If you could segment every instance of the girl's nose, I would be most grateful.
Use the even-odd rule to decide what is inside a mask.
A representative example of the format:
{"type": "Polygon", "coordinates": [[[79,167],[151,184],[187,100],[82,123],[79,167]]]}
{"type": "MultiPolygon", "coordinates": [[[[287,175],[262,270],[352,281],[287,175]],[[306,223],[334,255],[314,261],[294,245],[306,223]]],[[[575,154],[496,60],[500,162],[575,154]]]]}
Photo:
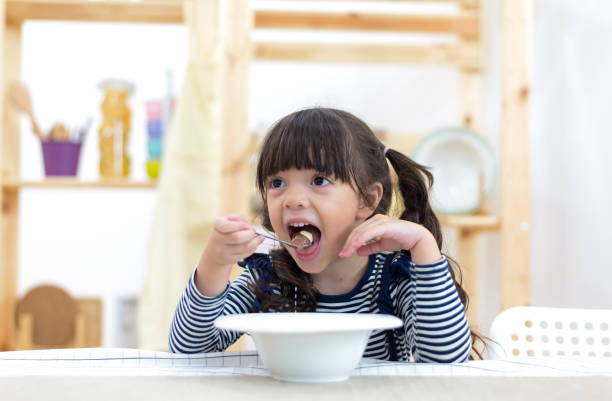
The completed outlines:
{"type": "Polygon", "coordinates": [[[289,191],[286,195],[284,204],[285,208],[291,209],[300,208],[304,208],[308,207],[308,200],[304,193],[299,191],[289,191]]]}

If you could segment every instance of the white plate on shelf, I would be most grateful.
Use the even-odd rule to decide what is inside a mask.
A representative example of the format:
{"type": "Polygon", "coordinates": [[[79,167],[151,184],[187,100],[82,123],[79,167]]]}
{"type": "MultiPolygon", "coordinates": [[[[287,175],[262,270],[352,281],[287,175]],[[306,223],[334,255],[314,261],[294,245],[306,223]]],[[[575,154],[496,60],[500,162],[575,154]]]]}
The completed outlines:
{"type": "Polygon", "coordinates": [[[215,326],[224,330],[247,333],[253,338],[257,349],[272,377],[283,381],[304,382],[330,382],[346,380],[357,365],[363,354],[371,332],[376,329],[390,329],[400,327],[402,323],[401,319],[390,315],[374,314],[328,313],[254,313],[223,316],[215,320],[215,326]]]}
{"type": "Polygon", "coordinates": [[[417,146],[412,157],[417,163],[430,167],[434,178],[434,184],[431,191],[431,205],[437,212],[452,214],[477,212],[480,206],[481,198],[481,184],[483,196],[488,196],[493,192],[497,178],[497,165],[495,156],[489,144],[479,135],[467,129],[458,127],[449,127],[432,132],[423,138],[417,146]]]}

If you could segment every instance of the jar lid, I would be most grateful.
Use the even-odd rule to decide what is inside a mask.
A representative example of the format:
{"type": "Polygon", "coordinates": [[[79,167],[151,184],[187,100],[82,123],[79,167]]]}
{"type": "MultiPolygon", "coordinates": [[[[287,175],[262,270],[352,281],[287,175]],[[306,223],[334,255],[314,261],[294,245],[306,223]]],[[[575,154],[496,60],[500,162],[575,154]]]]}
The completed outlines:
{"type": "Polygon", "coordinates": [[[102,81],[98,86],[101,89],[105,91],[123,91],[131,94],[134,89],[134,85],[126,80],[111,78],[102,81]]]}

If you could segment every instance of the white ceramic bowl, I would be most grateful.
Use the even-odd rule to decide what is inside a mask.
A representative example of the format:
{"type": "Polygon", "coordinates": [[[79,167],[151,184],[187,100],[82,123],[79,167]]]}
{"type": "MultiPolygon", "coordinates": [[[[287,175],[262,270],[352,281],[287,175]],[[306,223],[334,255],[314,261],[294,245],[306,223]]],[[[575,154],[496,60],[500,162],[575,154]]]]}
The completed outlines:
{"type": "Polygon", "coordinates": [[[390,315],[341,313],[255,313],[223,316],[215,320],[215,326],[222,329],[250,334],[265,365],[272,377],[283,381],[304,382],[332,382],[346,380],[357,365],[363,354],[372,329],[389,329],[402,326],[402,321],[398,318],[390,315]]]}
{"type": "Polygon", "coordinates": [[[497,170],[495,157],[493,151],[483,137],[467,129],[456,127],[449,127],[428,134],[417,146],[412,156],[415,161],[431,168],[431,172],[435,178],[431,193],[431,202],[434,209],[442,213],[474,213],[480,208],[481,190],[486,195],[490,195],[495,187],[497,170]],[[484,180],[481,184],[481,176],[484,180]]]}

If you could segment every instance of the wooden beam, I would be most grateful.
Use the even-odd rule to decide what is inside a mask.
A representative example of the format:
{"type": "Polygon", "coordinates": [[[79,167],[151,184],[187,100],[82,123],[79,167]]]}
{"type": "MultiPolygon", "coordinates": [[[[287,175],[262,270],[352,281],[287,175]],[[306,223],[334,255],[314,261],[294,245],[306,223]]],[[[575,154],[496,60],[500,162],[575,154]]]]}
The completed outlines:
{"type": "Polygon", "coordinates": [[[238,213],[249,216],[249,199],[254,183],[249,182],[249,167],[248,162],[251,149],[251,135],[248,124],[249,98],[249,75],[252,51],[252,44],[250,36],[253,24],[253,14],[250,0],[233,0],[228,3],[225,56],[226,73],[224,89],[222,153],[222,179],[221,198],[223,202],[220,214],[225,215],[238,213]]]}
{"type": "Polygon", "coordinates": [[[292,29],[356,30],[440,33],[451,33],[471,37],[479,36],[479,22],[476,13],[469,11],[451,15],[428,15],[392,14],[357,12],[314,12],[292,11],[276,11],[260,10],[255,13],[255,26],[259,28],[292,29]]]}
{"type": "Polygon", "coordinates": [[[438,214],[437,217],[442,225],[450,227],[458,228],[464,231],[490,231],[500,229],[500,219],[494,215],[482,214],[466,214],[468,215],[452,214],[448,215],[444,214],[438,214]]]}
{"type": "MultiPolygon", "coordinates": [[[[0,215],[0,239],[2,246],[0,246],[0,277],[3,277],[0,281],[0,352],[8,349],[9,343],[11,316],[10,312],[12,308],[11,301],[16,286],[9,274],[9,267],[6,263],[7,255],[7,247],[5,244],[4,232],[1,228],[4,224],[3,215],[0,215]]],[[[4,129],[6,96],[6,91],[7,86],[4,75],[5,67],[5,28],[6,24],[5,11],[5,0],[0,0],[0,90],[3,90],[0,94],[0,129],[4,129]]],[[[4,160],[4,149],[0,140],[0,167],[4,160]]],[[[0,205],[4,204],[4,191],[0,189],[0,205]]],[[[0,183],[4,178],[0,173],[0,183]]]]}
{"type": "Polygon", "coordinates": [[[503,96],[502,119],[502,148],[501,178],[503,185],[501,204],[502,224],[501,228],[502,288],[502,309],[513,306],[530,304],[530,188],[529,173],[530,169],[529,132],[530,61],[531,17],[531,0],[503,0],[503,96]]]}
{"type": "MultiPolygon", "coordinates": [[[[19,196],[19,191],[3,188],[1,192],[2,211],[0,218],[0,235],[2,239],[0,262],[0,349],[6,349],[11,347],[12,341],[11,324],[14,320],[14,310],[17,294],[17,247],[19,196]]],[[[2,115],[0,128],[2,132],[2,136],[0,152],[1,180],[6,178],[19,176],[19,132],[19,113],[4,99],[8,84],[13,81],[20,81],[21,71],[21,24],[5,24],[3,31],[3,37],[0,43],[0,53],[3,57],[3,62],[0,87],[2,91],[2,115]]]]}
{"type": "Polygon", "coordinates": [[[469,298],[469,302],[467,311],[467,315],[470,327],[475,328],[478,323],[479,312],[478,291],[477,293],[478,285],[478,233],[471,230],[458,230],[457,243],[458,262],[461,270],[461,283],[469,298]]]}
{"type": "MultiPolygon", "coordinates": [[[[15,107],[5,101],[4,106],[4,119],[2,127],[2,148],[3,152],[2,159],[2,178],[9,178],[19,177],[20,156],[20,114],[15,107]]],[[[22,24],[8,24],[5,26],[4,49],[4,83],[5,87],[3,93],[6,93],[8,85],[12,82],[17,82],[21,81],[21,34],[22,24]]]]}
{"type": "MultiPolygon", "coordinates": [[[[475,9],[480,7],[481,0],[456,0],[457,4],[458,2],[461,7],[468,9],[466,8],[471,8],[475,9]]],[[[436,0],[424,0],[427,1],[438,1],[436,0]]]]}
{"type": "MultiPolygon", "coordinates": [[[[480,313],[480,298],[478,281],[480,274],[478,242],[479,243],[480,230],[495,229],[499,227],[499,219],[490,215],[474,215],[470,216],[445,216],[446,225],[454,225],[458,228],[457,241],[458,254],[462,271],[462,285],[469,297],[469,302],[467,312],[468,320],[472,328],[477,328],[479,324],[480,313]]],[[[483,134],[482,111],[482,75],[480,71],[472,71],[461,69],[459,73],[459,101],[461,125],[478,133],[483,134]]],[[[475,39],[463,38],[473,41],[473,45],[478,48],[479,56],[484,60],[484,53],[482,45],[482,35],[478,35],[475,39]]],[[[485,197],[481,196],[479,210],[485,210],[485,197]]],[[[480,25],[481,21],[479,17],[480,8],[473,11],[480,25]]],[[[475,5],[460,4],[463,9],[473,9],[475,5]]],[[[478,30],[482,29],[479,25],[478,30]]]]}
{"type": "Polygon", "coordinates": [[[482,75],[478,72],[461,69],[459,77],[459,97],[460,117],[461,125],[474,131],[480,134],[483,134],[482,111],[482,75]]]}
{"type": "Polygon", "coordinates": [[[148,180],[136,181],[128,179],[114,178],[87,181],[69,177],[45,177],[44,179],[38,180],[22,180],[18,178],[7,178],[2,181],[2,187],[7,189],[30,188],[89,188],[96,189],[114,188],[137,189],[155,189],[158,184],[156,180],[148,180]]]}
{"type": "Polygon", "coordinates": [[[114,1],[55,0],[6,0],[6,13],[8,22],[21,22],[27,19],[42,20],[62,20],[108,22],[183,23],[182,0],[145,0],[140,2],[114,1]]]}
{"type": "Polygon", "coordinates": [[[328,62],[362,63],[415,63],[453,65],[471,71],[478,71],[481,67],[481,60],[477,47],[462,43],[454,45],[421,46],[364,44],[345,44],[260,42],[255,44],[254,57],[258,59],[293,61],[328,62]]]}
{"type": "MultiPolygon", "coordinates": [[[[221,214],[226,215],[238,213],[245,216],[249,216],[249,201],[251,193],[250,189],[255,185],[249,181],[249,167],[248,162],[251,149],[250,133],[248,123],[249,75],[252,52],[251,33],[253,25],[253,13],[250,0],[231,0],[227,5],[225,13],[226,25],[224,34],[226,39],[224,52],[226,72],[224,83],[224,98],[222,116],[223,133],[221,146],[222,150],[221,193],[220,198],[224,200],[221,205],[221,214]]],[[[238,341],[231,346],[228,351],[245,349],[245,337],[241,336],[238,341]]],[[[230,277],[232,281],[243,271],[241,267],[234,265],[230,277]]]]}
{"type": "MultiPolygon", "coordinates": [[[[423,3],[441,3],[456,4],[462,7],[467,8],[474,8],[478,6],[480,0],[416,0],[416,2],[423,3]]],[[[379,0],[335,0],[338,1],[342,1],[364,3],[373,3],[379,0]]],[[[408,3],[415,2],[415,0],[385,0],[385,2],[398,3],[408,3]]],[[[315,2],[324,3],[330,0],[310,0],[310,2],[315,2]]],[[[280,2],[287,1],[285,0],[277,0],[280,2]]]]}
{"type": "MultiPolygon", "coordinates": [[[[483,108],[482,99],[482,76],[481,71],[477,71],[461,69],[459,79],[459,90],[460,120],[462,125],[479,133],[483,132],[482,112],[483,108]]],[[[472,46],[476,48],[478,53],[478,59],[481,60],[481,65],[484,64],[485,53],[484,44],[485,37],[481,35],[473,39],[463,38],[472,46]]],[[[480,31],[484,30],[482,14],[482,9],[478,8],[472,12],[476,16],[479,25],[478,30],[480,31]]],[[[479,0],[475,0],[476,6],[480,5],[479,0]]],[[[466,4],[461,6],[465,8],[466,4]]]]}

